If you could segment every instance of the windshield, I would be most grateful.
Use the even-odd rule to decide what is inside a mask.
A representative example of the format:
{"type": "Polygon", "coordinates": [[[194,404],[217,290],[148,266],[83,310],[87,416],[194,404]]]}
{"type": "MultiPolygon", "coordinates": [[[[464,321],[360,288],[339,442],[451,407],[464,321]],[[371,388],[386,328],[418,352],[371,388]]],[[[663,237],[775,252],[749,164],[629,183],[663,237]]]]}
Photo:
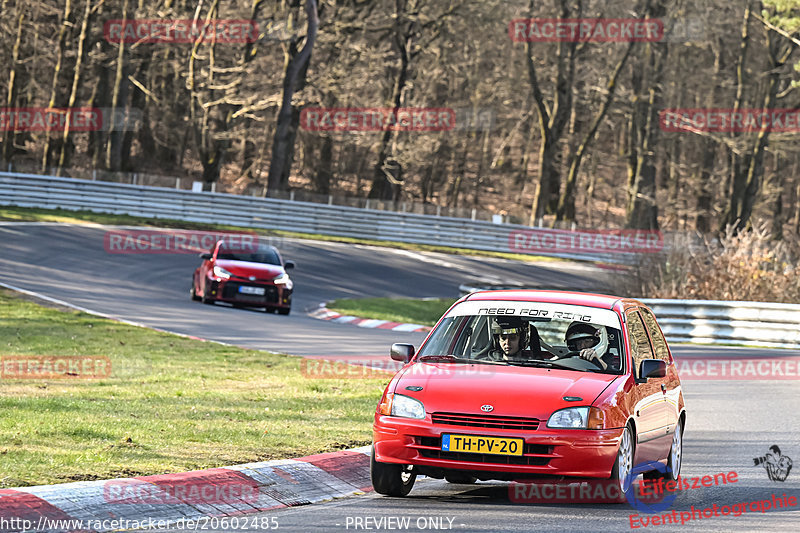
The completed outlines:
{"type": "Polygon", "coordinates": [[[274,265],[281,265],[281,261],[277,251],[272,246],[259,246],[256,248],[250,248],[250,250],[240,248],[234,249],[221,247],[218,252],[217,257],[218,260],[233,260],[267,264],[274,265]]]}
{"type": "MultiPolygon", "coordinates": [[[[547,304],[551,310],[536,309],[538,313],[545,316],[522,316],[518,314],[461,314],[465,311],[498,311],[498,305],[482,305],[483,309],[454,309],[439,324],[418,353],[418,360],[425,361],[435,355],[453,355],[452,363],[491,362],[522,366],[538,366],[616,374],[621,374],[625,369],[619,321],[615,313],[595,308],[547,304]]],[[[530,311],[530,309],[504,309],[508,302],[499,305],[499,311],[530,311]]]]}

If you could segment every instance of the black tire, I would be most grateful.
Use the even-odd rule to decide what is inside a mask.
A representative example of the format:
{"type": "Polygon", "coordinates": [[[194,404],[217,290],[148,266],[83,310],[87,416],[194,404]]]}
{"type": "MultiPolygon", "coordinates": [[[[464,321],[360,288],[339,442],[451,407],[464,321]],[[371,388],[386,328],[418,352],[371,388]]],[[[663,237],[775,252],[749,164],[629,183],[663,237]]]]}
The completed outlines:
{"type": "Polygon", "coordinates": [[[268,313],[273,313],[275,312],[275,308],[270,306],[266,306],[268,307],[265,307],[265,312],[268,313]]]}
{"type": "Polygon", "coordinates": [[[289,315],[291,310],[291,308],[278,308],[278,313],[282,315],[289,315]]]}
{"type": "Polygon", "coordinates": [[[372,484],[374,489],[377,493],[389,496],[404,497],[410,492],[415,482],[416,475],[410,467],[405,465],[381,463],[376,461],[373,448],[370,464],[370,471],[372,484]]]}
{"type": "Polygon", "coordinates": [[[206,296],[206,291],[207,287],[204,286],[204,289],[203,294],[201,298],[202,303],[209,305],[213,305],[215,303],[214,299],[208,298],[206,296]]]}
{"type": "Polygon", "coordinates": [[[626,425],[618,451],[611,474],[610,479],[617,482],[619,492],[618,503],[624,503],[627,499],[628,492],[632,490],[634,477],[631,474],[635,452],[635,441],[633,432],[630,425],[626,425]]]}
{"type": "Polygon", "coordinates": [[[477,481],[476,477],[460,472],[453,472],[445,474],[445,480],[450,483],[455,484],[473,484],[477,481]]]}
{"type": "Polygon", "coordinates": [[[193,279],[192,284],[192,285],[190,289],[190,295],[192,300],[195,301],[200,301],[201,298],[197,295],[195,289],[194,281],[193,279]]]}
{"type": "Polygon", "coordinates": [[[655,480],[662,479],[665,481],[676,481],[680,473],[682,462],[682,445],[683,421],[679,419],[674,432],[672,444],[668,456],[667,468],[665,472],[654,470],[643,474],[643,478],[647,480],[655,480]]]}

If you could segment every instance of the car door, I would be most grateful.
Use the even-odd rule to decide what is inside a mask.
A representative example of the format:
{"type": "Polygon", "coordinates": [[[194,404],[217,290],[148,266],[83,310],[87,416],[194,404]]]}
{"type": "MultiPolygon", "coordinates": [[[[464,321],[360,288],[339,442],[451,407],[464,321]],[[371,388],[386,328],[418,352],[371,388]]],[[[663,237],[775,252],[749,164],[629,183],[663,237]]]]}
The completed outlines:
{"type": "Polygon", "coordinates": [[[633,362],[633,367],[632,371],[635,378],[635,382],[632,392],[632,408],[637,431],[637,439],[635,457],[635,464],[651,461],[655,461],[664,456],[664,437],[666,433],[667,419],[664,394],[662,387],[666,378],[650,378],[645,380],[639,375],[641,362],[647,359],[656,359],[646,328],[638,310],[634,308],[626,312],[627,339],[633,362]]]}
{"type": "Polygon", "coordinates": [[[665,431],[667,435],[671,436],[678,421],[679,413],[680,382],[677,378],[677,371],[666,341],[660,328],[658,325],[654,316],[650,310],[646,308],[640,308],[639,310],[649,334],[656,358],[664,361],[667,365],[667,376],[664,378],[662,390],[664,395],[665,404],[664,408],[667,419],[667,424],[665,431]]]}

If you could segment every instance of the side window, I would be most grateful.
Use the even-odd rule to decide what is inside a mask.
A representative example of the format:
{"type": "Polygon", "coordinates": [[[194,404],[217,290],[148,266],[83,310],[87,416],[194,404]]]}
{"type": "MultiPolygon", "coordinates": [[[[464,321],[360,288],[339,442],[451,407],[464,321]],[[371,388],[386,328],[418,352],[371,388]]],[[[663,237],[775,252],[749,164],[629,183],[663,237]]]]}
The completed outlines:
{"type": "Polygon", "coordinates": [[[649,310],[641,308],[640,311],[649,332],[655,352],[656,358],[660,359],[669,364],[669,351],[665,340],[656,322],[655,318],[649,310]]]}
{"type": "Polygon", "coordinates": [[[634,375],[638,380],[641,361],[654,358],[653,354],[643,322],[636,311],[629,311],[626,316],[627,320],[628,338],[630,348],[634,367],[634,375]]]}

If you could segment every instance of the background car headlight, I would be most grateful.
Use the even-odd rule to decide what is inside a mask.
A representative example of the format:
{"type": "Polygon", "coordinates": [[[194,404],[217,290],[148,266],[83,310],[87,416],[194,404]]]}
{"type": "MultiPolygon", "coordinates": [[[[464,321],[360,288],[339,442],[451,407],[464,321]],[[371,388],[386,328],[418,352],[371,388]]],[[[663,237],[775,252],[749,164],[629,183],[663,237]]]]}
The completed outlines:
{"type": "Polygon", "coordinates": [[[391,409],[391,415],[394,416],[418,419],[425,419],[425,410],[424,406],[420,401],[404,395],[395,394],[393,398],[391,409]]]}
{"type": "Polygon", "coordinates": [[[284,273],[273,279],[273,283],[278,284],[287,284],[291,282],[290,278],[289,278],[288,274],[284,273]]]}
{"type": "Polygon", "coordinates": [[[213,272],[214,276],[225,279],[229,279],[231,277],[231,273],[224,269],[224,268],[217,266],[213,267],[213,272]]]}
{"type": "Polygon", "coordinates": [[[603,429],[605,416],[603,411],[596,407],[573,407],[557,411],[550,416],[547,423],[547,427],[552,428],[575,429],[603,429]]]}

